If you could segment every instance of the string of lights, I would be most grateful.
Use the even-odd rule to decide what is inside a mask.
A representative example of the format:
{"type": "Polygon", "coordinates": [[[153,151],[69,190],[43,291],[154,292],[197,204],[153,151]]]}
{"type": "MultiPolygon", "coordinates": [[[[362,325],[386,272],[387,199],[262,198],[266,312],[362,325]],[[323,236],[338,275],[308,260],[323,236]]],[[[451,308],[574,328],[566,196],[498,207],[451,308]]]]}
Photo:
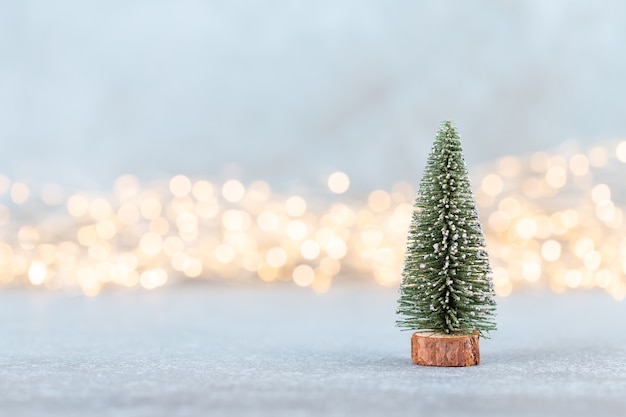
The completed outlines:
{"type": "MultiPolygon", "coordinates": [[[[389,190],[375,189],[363,199],[347,198],[351,179],[343,172],[334,172],[327,178],[328,198],[320,199],[305,195],[275,193],[264,180],[245,184],[234,178],[221,183],[179,175],[147,186],[130,174],[117,179],[110,193],[67,192],[58,185],[46,184],[36,193],[30,185],[0,175],[0,287],[33,286],[94,296],[109,287],[140,287],[150,290],[184,280],[287,281],[325,293],[334,280],[373,280],[384,287],[399,285],[406,239],[416,187],[400,181],[389,190]]],[[[474,193],[484,226],[496,292],[502,297],[524,287],[547,287],[556,292],[577,288],[601,288],[620,300],[626,297],[626,243],[619,183],[626,161],[626,141],[615,141],[581,151],[574,149],[554,153],[540,152],[520,157],[507,156],[470,172],[477,180],[474,193]]]]}

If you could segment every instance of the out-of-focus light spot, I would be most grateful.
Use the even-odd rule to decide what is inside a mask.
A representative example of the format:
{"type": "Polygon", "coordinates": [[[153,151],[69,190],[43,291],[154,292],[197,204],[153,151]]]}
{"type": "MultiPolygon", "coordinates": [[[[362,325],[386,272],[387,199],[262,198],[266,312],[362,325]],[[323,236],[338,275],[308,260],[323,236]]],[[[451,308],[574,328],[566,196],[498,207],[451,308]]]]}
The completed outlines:
{"type": "Polygon", "coordinates": [[[509,217],[513,218],[518,216],[522,211],[522,207],[520,203],[517,198],[511,197],[505,197],[500,201],[498,209],[507,213],[509,217]]]}
{"type": "Polygon", "coordinates": [[[307,206],[306,202],[302,197],[298,196],[292,196],[286,200],[285,205],[285,210],[288,215],[292,217],[299,217],[303,215],[306,211],[307,206]]]}
{"type": "Polygon", "coordinates": [[[336,194],[340,194],[345,193],[348,189],[350,185],[350,179],[346,173],[338,171],[333,173],[328,177],[328,181],[327,183],[330,191],[336,194]]]}
{"type": "Polygon", "coordinates": [[[537,225],[534,219],[528,218],[524,218],[517,222],[515,227],[517,232],[519,236],[525,239],[529,239],[536,235],[537,229],[537,225]]]}
{"type": "Polygon", "coordinates": [[[561,188],[566,184],[567,180],[567,172],[563,167],[559,166],[551,166],[546,173],[546,181],[548,185],[554,188],[561,188]]]}
{"type": "Polygon", "coordinates": [[[167,273],[164,269],[160,268],[155,268],[153,269],[149,269],[141,273],[139,281],[142,286],[146,289],[150,290],[162,286],[166,283],[168,278],[167,273]]]}
{"type": "Polygon", "coordinates": [[[147,197],[142,199],[140,203],[139,208],[141,214],[145,219],[150,220],[160,216],[162,210],[162,206],[159,200],[153,197],[147,197]]]}
{"type": "Polygon", "coordinates": [[[541,265],[535,262],[524,262],[522,268],[522,273],[525,280],[529,282],[534,282],[538,281],[541,275],[541,265]]]}
{"type": "Polygon", "coordinates": [[[576,255],[580,258],[584,258],[587,253],[593,250],[595,245],[593,240],[587,237],[584,237],[577,240],[574,245],[574,251],[576,255]]]}
{"type": "Polygon", "coordinates": [[[264,231],[272,231],[277,228],[279,223],[279,219],[277,215],[273,211],[265,210],[259,214],[257,219],[257,223],[260,229],[264,231]]]}
{"type": "Polygon", "coordinates": [[[371,192],[368,198],[368,205],[371,210],[377,213],[382,213],[389,209],[391,205],[391,197],[386,191],[382,190],[376,190],[371,192]]]}
{"type": "Polygon", "coordinates": [[[330,276],[336,276],[340,271],[341,267],[341,263],[336,259],[328,257],[324,257],[320,262],[319,268],[321,272],[330,276]]]}
{"type": "Polygon", "coordinates": [[[607,288],[611,285],[613,279],[613,275],[611,271],[607,269],[604,269],[597,271],[594,276],[594,278],[595,282],[598,287],[606,289],[607,288]]]}
{"type": "Polygon", "coordinates": [[[225,228],[232,231],[246,231],[250,227],[251,221],[249,214],[247,212],[240,210],[236,210],[228,210],[223,214],[222,219],[222,223],[225,228]]]}
{"type": "Polygon", "coordinates": [[[116,180],[114,185],[115,191],[121,202],[125,202],[135,197],[138,193],[140,189],[140,185],[139,181],[135,176],[131,175],[123,175],[116,180]]]}
{"type": "Polygon", "coordinates": [[[0,225],[6,224],[9,221],[10,217],[10,210],[5,206],[1,204],[0,205],[0,225]]]}
{"type": "Polygon", "coordinates": [[[5,266],[10,264],[13,258],[14,251],[13,250],[12,246],[4,242],[0,242],[0,266],[5,266]]]}
{"type": "Polygon", "coordinates": [[[303,258],[310,260],[312,260],[318,257],[320,253],[320,247],[318,243],[314,240],[307,240],[301,243],[300,252],[303,258]]]}
{"type": "Polygon", "coordinates": [[[569,209],[561,213],[560,214],[560,220],[565,227],[569,229],[573,228],[577,226],[579,221],[578,213],[575,210],[569,209]]]}
{"type": "Polygon", "coordinates": [[[543,190],[542,192],[543,185],[541,180],[537,178],[532,177],[527,179],[523,180],[522,185],[522,190],[525,195],[530,198],[538,198],[542,196],[543,190]]]}
{"type": "Polygon", "coordinates": [[[561,254],[561,247],[560,243],[554,240],[549,240],[544,242],[541,248],[541,253],[544,259],[548,261],[554,261],[558,260],[561,254]]]}
{"type": "Polygon", "coordinates": [[[213,185],[209,181],[201,180],[194,183],[192,189],[192,193],[195,198],[199,201],[207,201],[211,199],[213,195],[214,191],[213,185]]]}
{"type": "Polygon", "coordinates": [[[233,261],[235,256],[235,252],[232,246],[225,244],[219,244],[215,249],[215,256],[218,262],[223,264],[227,264],[233,261]]]}
{"type": "Polygon", "coordinates": [[[192,213],[187,212],[183,212],[177,216],[176,220],[176,224],[178,228],[181,235],[188,234],[193,234],[197,233],[198,219],[196,215],[192,213]]]}
{"type": "Polygon", "coordinates": [[[512,291],[512,284],[509,277],[509,272],[505,269],[501,267],[495,267],[493,270],[493,282],[495,291],[498,296],[505,297],[509,295],[512,291]]]}
{"type": "Polygon", "coordinates": [[[225,200],[231,202],[236,202],[240,201],[243,197],[245,193],[245,189],[243,185],[240,181],[232,179],[234,180],[229,180],[224,183],[222,189],[222,194],[225,200]]]}
{"type": "Polygon", "coordinates": [[[113,238],[116,234],[117,230],[115,225],[112,221],[108,220],[104,220],[99,222],[96,226],[96,232],[98,236],[102,239],[107,240],[113,238]]]}
{"type": "Polygon", "coordinates": [[[502,285],[496,286],[494,284],[494,289],[496,293],[496,295],[502,297],[506,297],[510,295],[513,289],[513,284],[509,281],[505,281],[502,285]]]}
{"type": "Polygon", "coordinates": [[[18,240],[20,245],[23,249],[28,250],[33,249],[39,242],[40,237],[37,229],[33,227],[29,226],[21,226],[18,231],[18,240]]]}
{"type": "Polygon", "coordinates": [[[7,192],[10,186],[10,182],[9,178],[5,175],[4,174],[0,174],[0,194],[3,194],[7,192]]]}
{"type": "Polygon", "coordinates": [[[602,259],[601,255],[599,252],[595,251],[592,250],[585,254],[583,258],[583,262],[586,268],[591,269],[589,270],[594,270],[598,269],[601,263],[602,259]]]}
{"type": "Polygon", "coordinates": [[[71,196],[68,200],[67,204],[67,208],[70,215],[78,218],[82,217],[86,215],[89,209],[89,201],[86,196],[80,194],[76,194],[71,196]]]}
{"type": "Polygon", "coordinates": [[[544,239],[550,236],[552,232],[552,225],[549,217],[544,215],[540,215],[535,218],[536,228],[535,237],[540,239],[544,239]]]}
{"type": "Polygon", "coordinates": [[[534,171],[539,173],[543,173],[548,169],[549,159],[549,155],[544,152],[536,152],[531,156],[530,161],[530,168],[534,171]]]}
{"type": "Polygon", "coordinates": [[[264,181],[255,181],[251,183],[246,194],[247,198],[255,205],[259,206],[270,198],[271,193],[271,189],[269,185],[264,181]]]}
{"type": "Polygon", "coordinates": [[[132,271],[137,267],[138,263],[138,257],[134,254],[129,252],[125,252],[118,256],[118,265],[124,270],[128,272],[132,271]]]}
{"type": "Polygon", "coordinates": [[[50,183],[46,184],[42,187],[41,194],[41,198],[44,203],[49,206],[57,206],[63,203],[64,199],[63,189],[59,185],[50,183]]]}
{"type": "Polygon", "coordinates": [[[263,281],[271,281],[275,280],[278,276],[279,270],[276,268],[270,266],[264,265],[258,269],[257,274],[263,281]]]}
{"type": "Polygon", "coordinates": [[[176,175],[170,179],[169,183],[169,187],[170,191],[174,196],[179,197],[183,197],[187,195],[191,192],[192,188],[192,184],[190,180],[187,176],[181,175],[176,175]]]}
{"type": "Polygon", "coordinates": [[[272,267],[276,268],[280,268],[285,265],[287,259],[287,255],[285,251],[281,248],[276,247],[271,249],[267,252],[266,259],[267,263],[272,267]]]}
{"type": "Polygon", "coordinates": [[[383,286],[396,285],[401,276],[401,272],[399,268],[396,268],[396,255],[393,250],[387,247],[383,247],[375,250],[373,258],[373,271],[376,282],[383,286]]]}
{"type": "Polygon", "coordinates": [[[594,186],[591,193],[592,200],[597,204],[607,201],[611,199],[611,190],[607,184],[599,184],[594,186]]]}
{"type": "Polygon", "coordinates": [[[330,240],[326,245],[326,251],[331,258],[336,259],[341,259],[345,257],[347,252],[347,247],[345,242],[341,239],[335,237],[330,240]]]}
{"type": "Polygon", "coordinates": [[[89,215],[96,220],[103,220],[110,216],[112,211],[111,205],[106,199],[102,198],[97,198],[89,204],[89,215]]]}
{"type": "Polygon", "coordinates": [[[313,282],[315,278],[315,273],[313,269],[308,265],[303,264],[295,267],[292,274],[293,280],[298,286],[305,287],[310,286],[313,282]]]}
{"type": "Polygon", "coordinates": [[[92,218],[96,220],[103,220],[110,216],[112,212],[112,208],[110,203],[106,199],[102,198],[95,198],[89,205],[89,213],[92,218]]]}
{"type": "Polygon", "coordinates": [[[597,146],[590,149],[588,154],[589,158],[590,165],[594,167],[603,167],[607,165],[608,159],[608,153],[605,148],[597,146]]]}
{"type": "Polygon", "coordinates": [[[97,231],[94,225],[88,225],[82,227],[78,229],[77,234],[77,239],[80,244],[84,246],[90,246],[96,243],[98,239],[97,231]]]}
{"type": "Polygon", "coordinates": [[[183,253],[178,253],[174,254],[171,258],[171,264],[174,270],[179,271],[183,271],[189,259],[189,257],[186,253],[182,252],[183,253]]]}
{"type": "Polygon", "coordinates": [[[155,233],[150,232],[143,235],[140,240],[140,247],[142,251],[146,254],[151,256],[155,256],[159,254],[163,247],[163,242],[162,237],[155,233]]]}
{"type": "Polygon", "coordinates": [[[306,225],[303,221],[295,220],[288,223],[285,230],[287,234],[292,240],[297,241],[304,239],[306,237],[308,230],[306,225]]]}
{"type": "Polygon", "coordinates": [[[166,255],[172,256],[183,251],[184,249],[184,243],[179,237],[173,236],[168,236],[164,241],[163,246],[163,250],[166,255]]]}
{"type": "Polygon", "coordinates": [[[158,217],[151,220],[150,223],[149,227],[151,232],[155,233],[162,236],[166,235],[169,232],[170,228],[169,223],[167,219],[163,217],[158,217]]]}
{"type": "Polygon", "coordinates": [[[514,177],[518,176],[521,169],[521,164],[519,160],[515,157],[511,156],[505,156],[498,161],[497,170],[499,174],[505,177],[514,177]]]}
{"type": "Polygon", "coordinates": [[[89,258],[93,261],[100,262],[107,260],[110,255],[110,247],[108,243],[104,242],[98,242],[90,246],[88,250],[88,254],[89,258]]]}
{"type": "Polygon", "coordinates": [[[219,206],[214,198],[212,198],[207,201],[202,201],[197,203],[195,211],[201,217],[205,219],[211,219],[215,217],[219,212],[219,206]]]}
{"type": "Polygon", "coordinates": [[[10,193],[12,201],[16,204],[23,204],[29,199],[30,195],[30,191],[27,185],[23,183],[19,182],[15,182],[11,187],[11,191],[10,193]]]}
{"type": "Polygon", "coordinates": [[[131,225],[137,222],[139,218],[139,209],[133,204],[127,203],[120,206],[117,212],[117,216],[120,222],[124,225],[131,225]]]}
{"type": "Polygon", "coordinates": [[[502,286],[506,284],[510,279],[509,278],[509,273],[505,268],[499,267],[494,267],[493,270],[493,278],[492,278],[494,286],[502,286]]]}
{"type": "Polygon", "coordinates": [[[360,235],[363,242],[366,246],[372,248],[376,247],[382,243],[384,236],[383,231],[374,227],[370,227],[363,230],[360,235]]]}
{"type": "Polygon", "coordinates": [[[501,177],[496,174],[489,174],[484,177],[481,183],[481,187],[484,193],[490,196],[495,196],[499,194],[503,189],[504,184],[501,177]]]}
{"type": "Polygon", "coordinates": [[[510,226],[510,219],[507,213],[503,211],[495,211],[490,214],[488,220],[488,224],[494,231],[499,232],[503,232],[507,231],[510,226]]]}
{"type": "Polygon", "coordinates": [[[582,280],[582,273],[578,270],[570,270],[565,273],[564,280],[566,285],[571,288],[576,288],[581,284],[582,280]]]}
{"type": "Polygon", "coordinates": [[[203,268],[202,262],[199,259],[193,258],[188,259],[183,268],[183,271],[185,275],[191,278],[195,278],[201,275],[203,268]]]}
{"type": "Polygon", "coordinates": [[[41,285],[45,280],[47,276],[48,271],[46,266],[43,262],[39,261],[34,261],[30,266],[28,270],[28,277],[30,281],[33,285],[41,285]]]}
{"type": "Polygon", "coordinates": [[[626,163],[626,141],[622,141],[624,142],[619,143],[616,148],[616,155],[618,160],[624,163],[626,163]]]}
{"type": "Polygon", "coordinates": [[[616,211],[615,204],[609,200],[605,200],[599,203],[598,203],[595,209],[597,217],[601,220],[605,222],[610,222],[614,218],[616,211]]]}
{"type": "Polygon", "coordinates": [[[569,165],[570,170],[574,175],[581,176],[586,175],[589,171],[589,161],[586,155],[582,154],[576,154],[570,158],[569,165]]]}
{"type": "Polygon", "coordinates": [[[252,251],[248,251],[245,255],[242,261],[242,265],[245,270],[249,272],[257,272],[260,267],[262,266],[263,262],[263,258],[257,253],[252,251]]]}

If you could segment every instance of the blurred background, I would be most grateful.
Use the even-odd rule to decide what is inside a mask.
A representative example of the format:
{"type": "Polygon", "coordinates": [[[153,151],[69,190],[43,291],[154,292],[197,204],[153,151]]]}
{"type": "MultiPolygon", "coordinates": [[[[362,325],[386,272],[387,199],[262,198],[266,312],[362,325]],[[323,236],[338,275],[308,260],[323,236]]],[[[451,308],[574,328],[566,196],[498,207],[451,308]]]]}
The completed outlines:
{"type": "Polygon", "coordinates": [[[626,244],[622,219],[626,110],[626,3],[618,1],[342,1],[66,1],[26,1],[0,2],[0,283],[5,286],[35,286],[97,295],[104,288],[118,286],[153,288],[179,281],[206,280],[289,281],[324,292],[334,279],[369,281],[393,287],[398,284],[411,205],[439,121],[452,118],[460,131],[492,259],[496,289],[503,296],[516,289],[536,286],[557,291],[578,288],[603,288],[620,300],[626,293],[626,244]]]}

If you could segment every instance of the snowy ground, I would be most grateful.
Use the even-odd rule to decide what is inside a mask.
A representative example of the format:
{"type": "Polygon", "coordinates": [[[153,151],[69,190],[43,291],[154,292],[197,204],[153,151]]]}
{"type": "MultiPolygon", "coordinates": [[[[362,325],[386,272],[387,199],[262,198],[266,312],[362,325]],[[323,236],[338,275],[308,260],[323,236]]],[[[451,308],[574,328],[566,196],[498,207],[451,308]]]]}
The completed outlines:
{"type": "Polygon", "coordinates": [[[288,287],[241,287],[233,288],[187,285],[153,292],[105,293],[93,299],[48,292],[31,292],[23,289],[0,292],[0,416],[242,416],[265,415],[271,416],[348,415],[355,416],[432,415],[453,416],[552,415],[585,416],[624,415],[626,408],[626,305],[599,293],[575,293],[564,295],[519,293],[499,301],[499,331],[481,343],[482,365],[455,369],[419,367],[410,363],[409,334],[393,327],[396,292],[379,288],[358,286],[337,288],[325,295],[288,287]]]}

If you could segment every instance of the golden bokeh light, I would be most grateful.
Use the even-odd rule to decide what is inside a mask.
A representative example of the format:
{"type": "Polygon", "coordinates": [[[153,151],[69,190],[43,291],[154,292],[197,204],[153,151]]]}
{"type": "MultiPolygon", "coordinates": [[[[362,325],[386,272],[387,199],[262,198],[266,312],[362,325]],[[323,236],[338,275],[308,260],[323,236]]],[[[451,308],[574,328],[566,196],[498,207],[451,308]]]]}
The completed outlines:
{"type": "Polygon", "coordinates": [[[622,141],[617,145],[616,149],[616,153],[617,159],[621,162],[626,163],[626,141],[622,141]]]}
{"type": "MultiPolygon", "coordinates": [[[[405,254],[406,234],[411,220],[415,187],[402,181],[389,190],[379,189],[348,199],[339,195],[313,199],[301,192],[274,195],[266,181],[254,181],[247,187],[233,178],[222,183],[180,175],[146,186],[129,174],[117,179],[110,193],[77,192],[51,184],[35,186],[0,176],[0,225],[6,230],[0,243],[0,286],[32,285],[48,289],[77,290],[94,297],[111,286],[140,287],[149,290],[186,279],[227,279],[289,282],[319,292],[327,292],[335,279],[369,279],[383,286],[398,286],[405,254]]],[[[505,156],[481,171],[475,193],[493,270],[493,285],[498,296],[505,297],[526,286],[542,286],[559,293],[572,289],[600,288],[619,300],[626,297],[626,231],[620,169],[626,161],[626,140],[586,150],[576,149],[570,154],[535,153],[526,157],[505,156]]],[[[350,178],[341,171],[328,176],[328,190],[340,195],[350,188],[350,178]]]]}
{"type": "Polygon", "coordinates": [[[228,180],[223,184],[222,189],[222,193],[223,197],[226,201],[234,203],[239,202],[243,198],[245,193],[245,189],[243,185],[240,181],[236,180],[228,180]]]}
{"type": "Polygon", "coordinates": [[[481,183],[481,187],[484,193],[490,196],[495,196],[502,192],[504,184],[502,179],[499,175],[495,174],[488,174],[483,178],[481,183]]]}
{"type": "Polygon", "coordinates": [[[589,171],[589,161],[586,155],[582,154],[576,154],[570,158],[569,165],[570,170],[573,174],[578,176],[582,176],[586,175],[589,171]]]}
{"type": "Polygon", "coordinates": [[[292,217],[299,217],[303,215],[306,211],[307,206],[306,202],[302,197],[298,196],[292,196],[286,200],[285,205],[285,209],[287,214],[292,217]]]}
{"type": "Polygon", "coordinates": [[[310,286],[314,282],[315,278],[315,273],[313,269],[308,265],[303,264],[295,267],[292,274],[293,280],[297,286],[305,287],[310,286]]]}
{"type": "Polygon", "coordinates": [[[46,279],[48,271],[46,266],[44,262],[38,261],[34,261],[30,266],[28,270],[28,277],[30,281],[34,285],[39,285],[43,284],[46,279]]]}
{"type": "Polygon", "coordinates": [[[331,174],[328,178],[327,184],[330,191],[336,194],[340,194],[345,193],[348,189],[350,185],[350,180],[347,174],[340,171],[338,171],[331,174]]]}
{"type": "Polygon", "coordinates": [[[170,179],[169,184],[169,189],[172,194],[177,197],[183,197],[189,194],[192,190],[192,185],[191,181],[187,176],[181,175],[176,175],[170,179]]]}
{"type": "Polygon", "coordinates": [[[274,268],[280,268],[284,266],[287,260],[287,255],[284,249],[277,247],[270,249],[267,253],[266,258],[267,264],[274,268]]]}
{"type": "Polygon", "coordinates": [[[199,201],[209,201],[213,197],[214,191],[213,185],[209,181],[203,180],[199,180],[193,184],[192,191],[193,196],[199,201]]]}
{"type": "Polygon", "coordinates": [[[389,209],[391,205],[391,196],[386,191],[382,190],[376,190],[369,194],[368,201],[368,205],[371,210],[377,213],[382,213],[389,209]]]}
{"type": "Polygon", "coordinates": [[[25,184],[20,182],[16,182],[12,184],[10,193],[12,201],[16,204],[23,204],[29,199],[30,195],[30,191],[29,187],[25,184]]]}

